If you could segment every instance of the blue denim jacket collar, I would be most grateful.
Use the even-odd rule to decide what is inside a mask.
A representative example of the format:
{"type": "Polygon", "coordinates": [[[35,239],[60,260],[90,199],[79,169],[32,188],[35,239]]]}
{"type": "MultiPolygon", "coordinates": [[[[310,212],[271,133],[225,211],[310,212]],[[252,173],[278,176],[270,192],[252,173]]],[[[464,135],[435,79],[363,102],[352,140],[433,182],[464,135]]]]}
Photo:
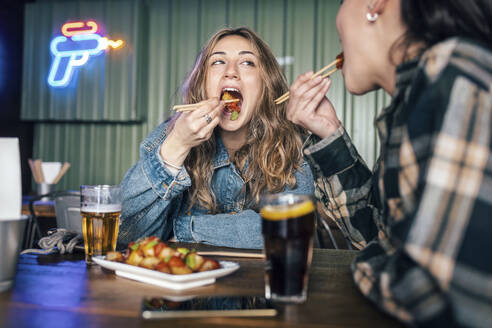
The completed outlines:
{"type": "Polygon", "coordinates": [[[216,145],[217,149],[216,150],[216,155],[214,161],[214,170],[228,165],[231,163],[230,158],[226,148],[223,142],[221,137],[217,134],[216,141],[216,145]]]}

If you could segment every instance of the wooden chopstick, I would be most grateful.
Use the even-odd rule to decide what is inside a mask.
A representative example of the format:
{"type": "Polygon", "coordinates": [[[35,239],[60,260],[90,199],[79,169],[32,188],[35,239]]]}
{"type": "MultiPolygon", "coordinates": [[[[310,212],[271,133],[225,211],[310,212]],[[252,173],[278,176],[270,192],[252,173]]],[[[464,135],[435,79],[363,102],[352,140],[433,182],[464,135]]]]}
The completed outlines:
{"type": "Polygon", "coordinates": [[[340,68],[335,68],[330,71],[322,75],[321,78],[325,78],[329,76],[338,70],[340,68]]]}
{"type": "MultiPolygon", "coordinates": [[[[178,112],[183,112],[195,110],[198,107],[200,103],[195,103],[197,104],[191,104],[179,105],[173,106],[173,110],[177,111],[178,112]]],[[[241,100],[239,99],[231,99],[229,100],[224,100],[224,103],[228,104],[229,103],[233,103],[238,102],[241,100]]]]}
{"type": "Polygon", "coordinates": [[[61,169],[55,178],[52,183],[55,184],[57,184],[59,181],[67,171],[70,167],[71,164],[67,162],[65,162],[62,167],[61,169]]]}
{"type": "Polygon", "coordinates": [[[35,159],[33,163],[37,173],[38,177],[39,183],[44,183],[45,181],[44,174],[42,170],[42,161],[39,159],[35,159]]]}
{"type": "MultiPolygon", "coordinates": [[[[313,79],[318,76],[322,74],[323,72],[336,65],[343,61],[343,59],[341,58],[337,58],[337,59],[330,63],[314,74],[312,75],[310,79],[313,79]]],[[[276,99],[275,100],[275,104],[280,104],[284,102],[288,99],[289,99],[290,92],[288,91],[276,99]]],[[[321,78],[325,78],[327,77],[338,70],[338,66],[336,68],[321,76],[321,78]]]]}
{"type": "Polygon", "coordinates": [[[38,174],[33,161],[32,159],[28,159],[28,162],[34,179],[37,184],[41,183],[41,181],[39,179],[38,174]]]}
{"type": "Polygon", "coordinates": [[[239,252],[223,251],[198,251],[197,253],[198,255],[209,256],[216,256],[231,257],[235,257],[252,258],[263,259],[265,258],[264,254],[260,253],[239,252]]]}

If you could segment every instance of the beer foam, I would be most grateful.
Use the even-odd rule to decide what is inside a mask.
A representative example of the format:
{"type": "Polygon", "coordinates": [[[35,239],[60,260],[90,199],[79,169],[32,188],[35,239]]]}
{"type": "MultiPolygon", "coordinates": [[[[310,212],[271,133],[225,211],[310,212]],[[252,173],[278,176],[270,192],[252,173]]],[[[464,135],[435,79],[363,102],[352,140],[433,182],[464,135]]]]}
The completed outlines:
{"type": "Polygon", "coordinates": [[[299,217],[310,213],[314,211],[314,204],[310,201],[306,201],[300,204],[290,205],[278,205],[276,206],[272,205],[268,205],[263,207],[260,212],[262,217],[269,220],[281,220],[299,217]]]}
{"type": "Polygon", "coordinates": [[[108,213],[117,212],[121,211],[121,204],[85,204],[81,206],[81,211],[85,212],[104,213],[108,213]]]}

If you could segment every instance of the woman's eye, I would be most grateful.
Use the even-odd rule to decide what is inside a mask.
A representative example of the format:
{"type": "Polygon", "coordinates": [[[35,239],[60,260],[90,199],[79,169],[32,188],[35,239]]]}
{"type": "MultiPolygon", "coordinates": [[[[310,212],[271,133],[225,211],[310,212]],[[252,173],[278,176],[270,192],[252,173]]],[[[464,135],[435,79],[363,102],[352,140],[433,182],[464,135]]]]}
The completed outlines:
{"type": "Polygon", "coordinates": [[[215,60],[213,61],[212,61],[211,65],[215,65],[224,64],[224,61],[222,60],[215,60]]]}
{"type": "Polygon", "coordinates": [[[249,66],[255,66],[254,62],[252,61],[245,61],[241,63],[244,65],[249,66]]]}

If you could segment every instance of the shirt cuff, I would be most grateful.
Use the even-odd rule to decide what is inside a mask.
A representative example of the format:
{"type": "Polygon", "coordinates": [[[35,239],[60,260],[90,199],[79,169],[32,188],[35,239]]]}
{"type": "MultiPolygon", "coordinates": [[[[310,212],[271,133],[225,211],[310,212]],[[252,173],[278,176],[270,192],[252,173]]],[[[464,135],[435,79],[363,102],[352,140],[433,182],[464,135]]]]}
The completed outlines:
{"type": "Polygon", "coordinates": [[[173,225],[174,235],[176,239],[180,242],[196,243],[197,242],[194,238],[192,230],[193,228],[193,216],[189,215],[181,216],[173,220],[173,225]]]}
{"type": "Polygon", "coordinates": [[[351,140],[342,125],[331,135],[311,146],[304,149],[304,153],[311,163],[321,171],[326,178],[336,174],[340,173],[354,165],[357,160],[356,153],[352,151],[353,146],[351,140]]]}

